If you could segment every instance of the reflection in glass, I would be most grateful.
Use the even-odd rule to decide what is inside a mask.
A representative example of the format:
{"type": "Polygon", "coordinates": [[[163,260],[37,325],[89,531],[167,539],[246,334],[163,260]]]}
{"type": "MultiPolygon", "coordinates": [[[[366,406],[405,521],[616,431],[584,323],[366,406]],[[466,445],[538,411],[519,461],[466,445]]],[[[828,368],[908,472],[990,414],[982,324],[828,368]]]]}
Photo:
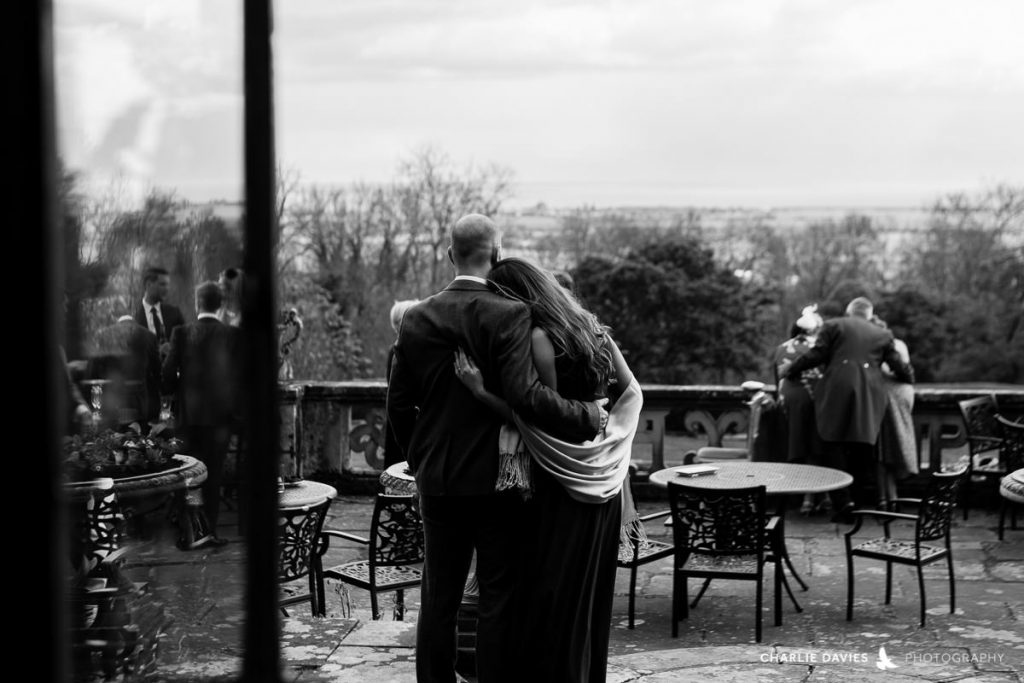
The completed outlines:
{"type": "MultiPolygon", "coordinates": [[[[66,356],[100,429],[173,429],[177,401],[160,390],[160,355],[150,364],[137,362],[149,351],[137,352],[135,333],[114,355],[99,333],[123,325],[149,328],[141,303],[147,290],[143,274],[153,265],[167,270],[167,280],[159,296],[164,306],[178,309],[186,323],[196,320],[195,286],[243,262],[241,4],[159,0],[141,3],[112,0],[54,0],[54,45],[60,187],[59,198],[66,249],[63,265],[67,280],[66,356]],[[107,387],[83,368],[108,367],[116,354],[119,380],[107,387]]],[[[75,678],[144,676],[188,654],[188,626],[212,621],[237,625],[224,630],[223,651],[238,652],[245,612],[242,602],[245,557],[234,512],[222,516],[218,534],[235,542],[213,549],[198,542],[210,532],[196,532],[196,493],[205,476],[205,465],[182,461],[176,470],[110,478],[104,488],[91,481],[64,483],[69,510],[71,547],[69,621],[72,627],[75,678]],[[237,570],[207,595],[201,590],[211,554],[229,555],[237,570]]],[[[106,439],[79,447],[99,451],[113,441],[106,439]]],[[[214,672],[196,670],[199,680],[214,672]]],[[[233,656],[228,667],[240,666],[233,656]]]]}

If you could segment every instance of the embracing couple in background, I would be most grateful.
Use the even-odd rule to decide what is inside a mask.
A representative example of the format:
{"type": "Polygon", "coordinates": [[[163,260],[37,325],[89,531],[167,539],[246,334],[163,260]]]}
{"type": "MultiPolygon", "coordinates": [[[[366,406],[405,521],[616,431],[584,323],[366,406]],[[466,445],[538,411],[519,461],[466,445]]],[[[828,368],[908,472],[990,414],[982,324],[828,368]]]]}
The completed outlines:
{"type": "Polygon", "coordinates": [[[412,307],[403,318],[395,347],[387,399],[388,423],[416,481],[424,527],[426,554],[417,629],[416,680],[455,682],[456,622],[474,552],[479,595],[477,634],[478,681],[604,681],[618,548],[621,531],[636,516],[627,481],[631,446],[642,404],[640,388],[607,330],[550,273],[521,258],[500,259],[500,234],[489,217],[470,213],[452,227],[449,254],[456,276],[447,288],[412,307]],[[511,475],[506,469],[517,460],[526,465],[525,476],[511,475]]]}

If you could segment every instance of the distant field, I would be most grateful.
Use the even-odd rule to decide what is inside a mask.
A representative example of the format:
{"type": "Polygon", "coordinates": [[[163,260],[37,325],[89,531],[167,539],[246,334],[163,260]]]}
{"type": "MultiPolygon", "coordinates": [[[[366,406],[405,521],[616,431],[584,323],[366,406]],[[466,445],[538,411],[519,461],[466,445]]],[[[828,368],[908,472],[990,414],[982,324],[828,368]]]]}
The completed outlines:
{"type": "MultiPolygon", "coordinates": [[[[701,225],[708,229],[760,224],[770,225],[779,229],[800,229],[816,221],[839,220],[853,214],[872,217],[883,230],[898,232],[913,232],[924,228],[929,214],[929,209],[922,207],[787,207],[769,209],[720,208],[714,207],[654,207],[648,208],[626,207],[609,207],[592,210],[595,215],[627,215],[642,224],[671,225],[676,217],[695,211],[700,215],[701,225]]],[[[515,226],[528,233],[540,233],[557,230],[563,217],[573,213],[575,209],[549,209],[539,211],[535,209],[504,213],[500,219],[508,226],[515,226]]]]}

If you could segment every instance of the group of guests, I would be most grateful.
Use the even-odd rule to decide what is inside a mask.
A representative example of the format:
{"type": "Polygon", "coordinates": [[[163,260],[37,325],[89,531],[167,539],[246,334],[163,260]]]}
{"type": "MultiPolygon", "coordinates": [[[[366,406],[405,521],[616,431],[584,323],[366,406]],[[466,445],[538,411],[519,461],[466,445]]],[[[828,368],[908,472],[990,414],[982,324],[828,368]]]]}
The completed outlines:
{"type": "MultiPolygon", "coordinates": [[[[170,288],[170,275],[166,269],[152,266],[143,273],[141,300],[132,312],[125,310],[112,324],[100,329],[92,340],[85,372],[86,379],[104,380],[98,427],[124,428],[135,422],[147,430],[157,423],[173,420],[174,434],[182,438],[186,452],[205,463],[208,477],[203,486],[203,509],[211,533],[194,546],[221,545],[227,541],[216,535],[226,454],[240,422],[240,390],[241,335],[238,328],[241,321],[240,297],[243,272],[235,267],[221,271],[217,281],[204,281],[195,288],[195,319],[188,323],[181,309],[167,301],[170,288]]],[[[81,428],[81,423],[69,425],[69,429],[81,428]]],[[[82,415],[81,408],[76,406],[76,415],[82,415]]]]}
{"type": "Polygon", "coordinates": [[[791,330],[791,337],[776,349],[773,362],[786,435],[787,457],[792,462],[826,465],[851,473],[854,484],[819,500],[805,496],[800,512],[831,511],[834,522],[852,523],[852,511],[857,505],[876,504],[883,507],[896,496],[896,482],[919,471],[912,419],[914,374],[906,344],[892,334],[885,322],[875,315],[872,302],[862,296],[849,301],[844,316],[824,321],[814,305],[805,308],[791,330]],[[866,500],[870,488],[874,488],[876,501],[866,500]]]}

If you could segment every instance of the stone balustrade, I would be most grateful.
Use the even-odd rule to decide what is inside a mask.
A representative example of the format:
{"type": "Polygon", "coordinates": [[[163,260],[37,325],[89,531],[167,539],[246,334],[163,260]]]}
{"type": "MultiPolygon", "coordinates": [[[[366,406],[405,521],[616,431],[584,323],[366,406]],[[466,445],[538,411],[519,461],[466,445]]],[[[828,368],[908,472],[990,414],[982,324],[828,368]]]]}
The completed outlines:
{"type": "MultiPolygon", "coordinates": [[[[282,383],[283,406],[292,419],[285,421],[286,438],[297,448],[296,469],[302,473],[337,473],[347,477],[376,479],[384,468],[385,382],[378,380],[334,382],[298,381],[282,383]]],[[[743,444],[748,424],[750,391],[731,385],[643,385],[644,408],[634,445],[635,461],[641,475],[681,461],[684,450],[702,445],[722,446],[724,440],[743,444]]],[[[914,415],[922,472],[932,471],[957,458],[964,449],[965,437],[957,401],[988,394],[994,395],[1002,410],[1012,416],[1024,415],[1024,385],[934,385],[916,384],[914,415]]]]}

